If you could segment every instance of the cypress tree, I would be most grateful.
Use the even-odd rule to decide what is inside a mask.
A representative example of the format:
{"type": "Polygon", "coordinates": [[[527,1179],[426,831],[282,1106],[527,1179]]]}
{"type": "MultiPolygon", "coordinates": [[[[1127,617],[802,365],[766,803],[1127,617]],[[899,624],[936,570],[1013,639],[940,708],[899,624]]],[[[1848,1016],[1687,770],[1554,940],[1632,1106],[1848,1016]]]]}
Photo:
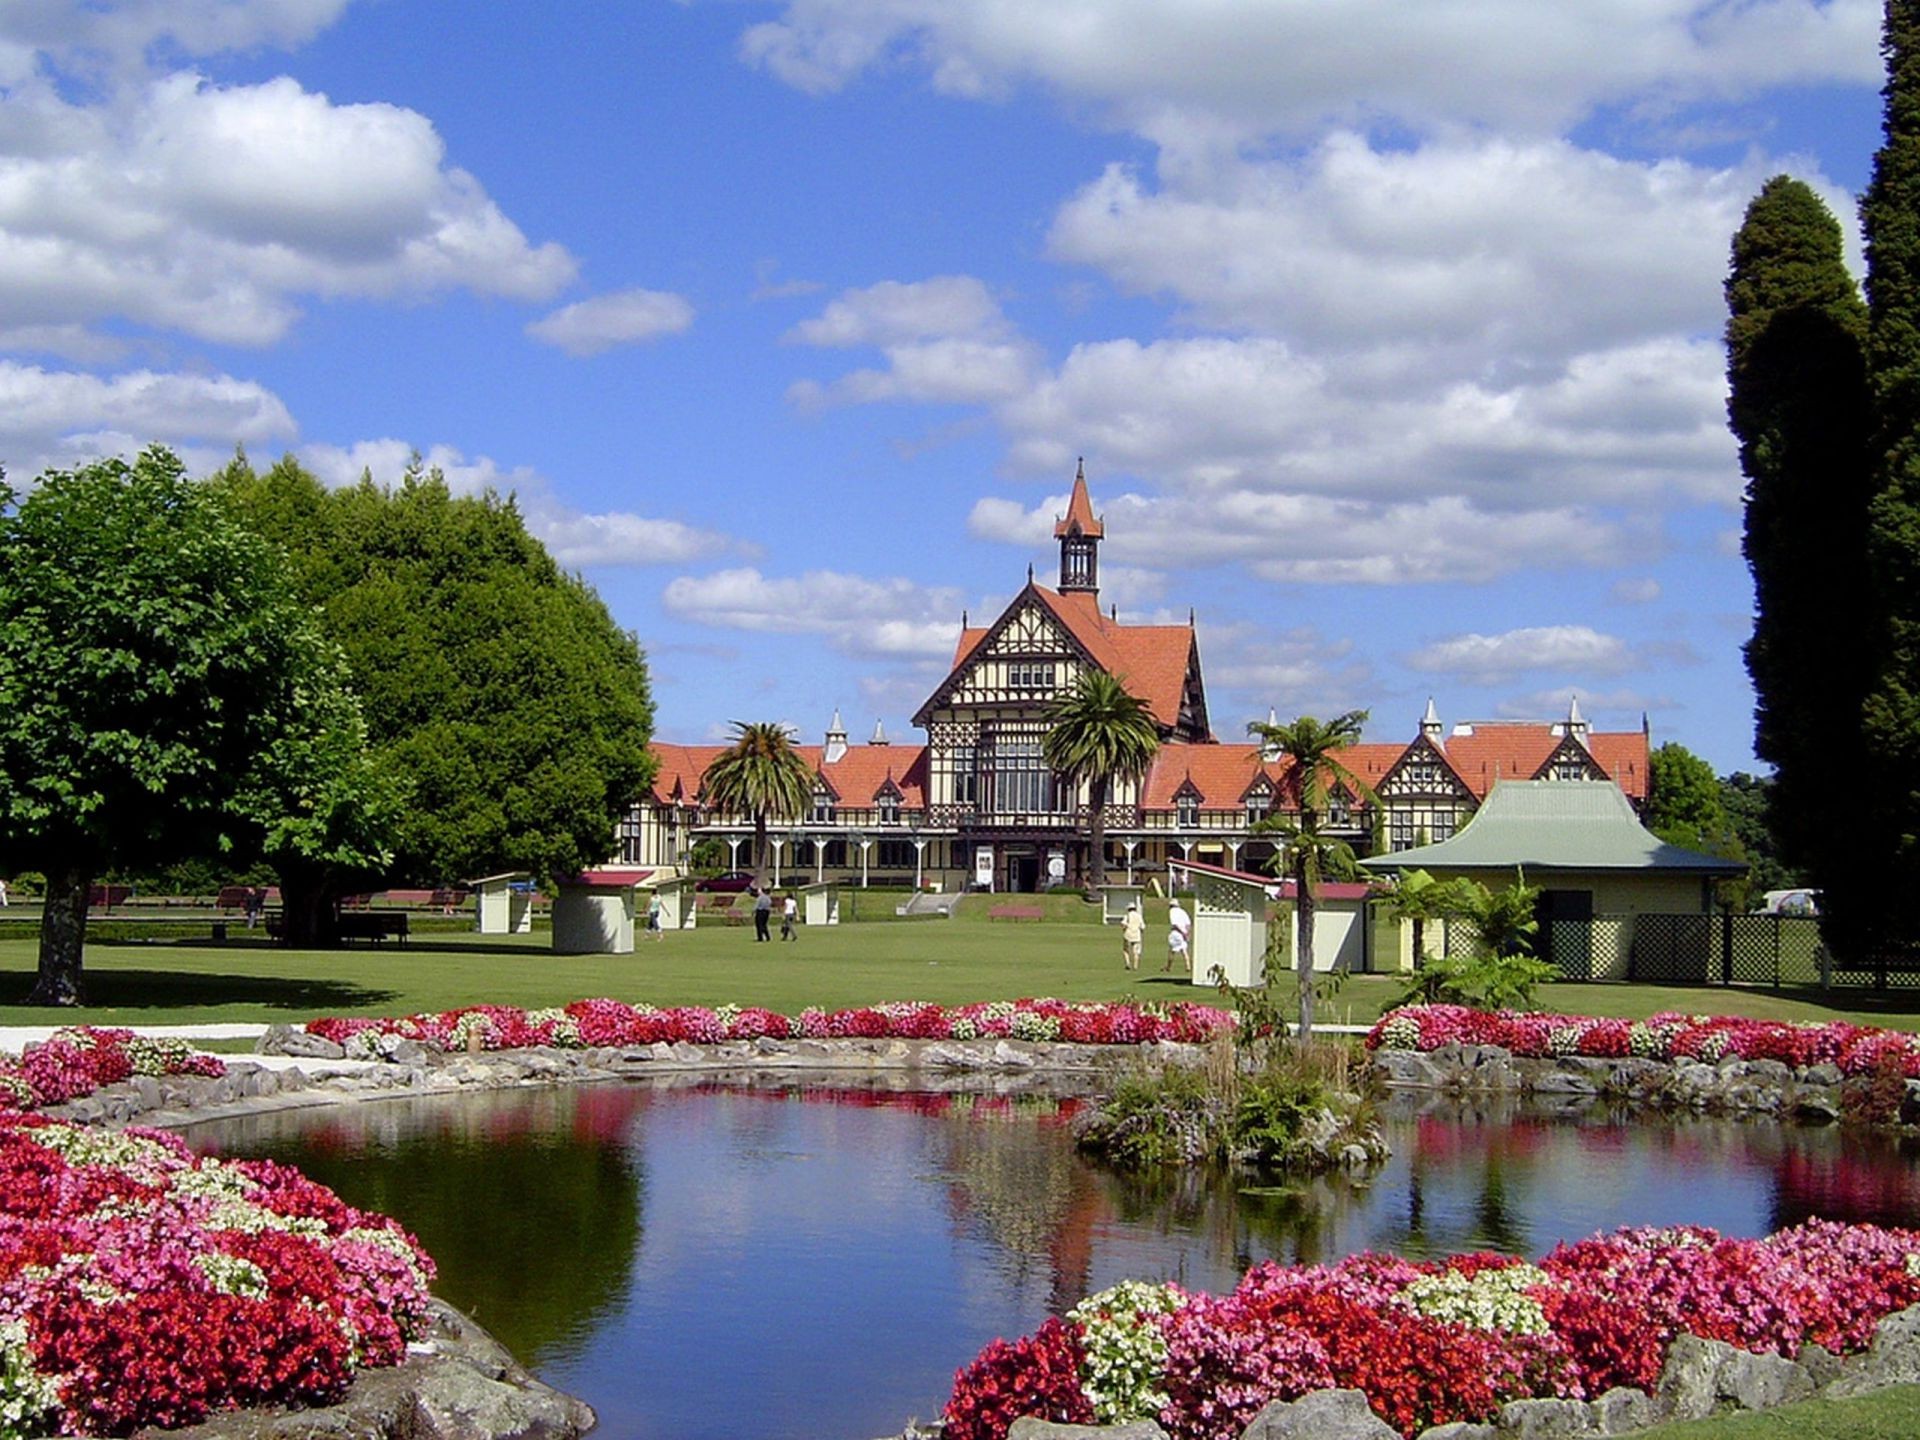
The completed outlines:
{"type": "Polygon", "coordinates": [[[1874,606],[1881,622],[1879,670],[1865,706],[1865,735],[1876,769],[1863,788],[1869,809],[1859,840],[1864,879],[1878,897],[1857,940],[1894,939],[1903,902],[1920,888],[1920,663],[1920,0],[1887,0],[1882,47],[1887,69],[1883,116],[1884,136],[1861,207],[1867,254],[1868,356],[1874,412],[1872,451],[1878,467],[1870,525],[1874,606]]]}
{"type": "Polygon", "coordinates": [[[1876,668],[1872,628],[1862,624],[1859,588],[1867,571],[1869,510],[1875,481],[1868,445],[1872,422],[1865,358],[1867,310],[1844,264],[1841,227],[1809,186],[1782,174],[1770,180],[1750,205],[1734,241],[1727,285],[1729,414],[1747,481],[1744,550],[1755,585],[1755,622],[1744,656],[1756,695],[1755,753],[1776,768],[1773,815],[1785,857],[1826,890],[1829,913],[1857,914],[1870,897],[1859,895],[1857,791],[1842,779],[1863,774],[1862,708],[1876,668]]]}

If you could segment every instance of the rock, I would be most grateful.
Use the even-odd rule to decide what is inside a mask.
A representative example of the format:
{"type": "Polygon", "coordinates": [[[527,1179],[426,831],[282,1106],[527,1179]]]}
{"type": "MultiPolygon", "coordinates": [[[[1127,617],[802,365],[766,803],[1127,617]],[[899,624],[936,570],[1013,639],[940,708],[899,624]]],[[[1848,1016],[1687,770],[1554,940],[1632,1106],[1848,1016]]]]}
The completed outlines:
{"type": "Polygon", "coordinates": [[[1658,1418],[1657,1408],[1652,1398],[1643,1391],[1633,1387],[1614,1387],[1589,1403],[1595,1431],[1604,1436],[1622,1435],[1651,1427],[1658,1418]]]}
{"type": "Polygon", "coordinates": [[[1657,1395],[1669,1418],[1676,1420],[1700,1419],[1712,1413],[1719,1397],[1718,1378],[1720,1369],[1735,1352],[1731,1345],[1687,1334],[1677,1336],[1670,1348],[1657,1388],[1657,1395]]]}
{"type": "Polygon", "coordinates": [[[1053,1422],[1029,1416],[1015,1420],[1007,1433],[1007,1440],[1167,1440],[1166,1433],[1158,1423],[1145,1419],[1112,1426],[1086,1426],[1053,1422]]]}
{"type": "Polygon", "coordinates": [[[1374,1053],[1373,1066],[1386,1085],[1412,1088],[1437,1089],[1443,1085],[1445,1078],[1443,1071],[1428,1055],[1413,1051],[1381,1049],[1374,1053]]]}
{"type": "Polygon", "coordinates": [[[1032,1069],[1036,1063],[1035,1057],[1029,1052],[1017,1049],[1003,1038],[995,1044],[992,1054],[992,1063],[997,1067],[1009,1069],[1032,1069]]]}
{"type": "Polygon", "coordinates": [[[1593,1095],[1598,1094],[1601,1087],[1598,1081],[1590,1075],[1567,1072],[1556,1069],[1542,1072],[1533,1076],[1529,1085],[1535,1092],[1543,1094],[1560,1094],[1593,1095]]]}
{"type": "Polygon", "coordinates": [[[1913,1307],[1888,1316],[1880,1322],[1867,1352],[1850,1363],[1845,1374],[1827,1387],[1826,1394],[1835,1399],[1852,1397],[1891,1385],[1920,1382],[1920,1307],[1913,1307]]]}
{"type": "Polygon", "coordinates": [[[1499,1433],[1493,1425],[1464,1421],[1455,1421],[1431,1427],[1419,1434],[1416,1440],[1494,1440],[1499,1433]]]}
{"type": "Polygon", "coordinates": [[[307,1058],[340,1059],[345,1057],[345,1048],[334,1042],[292,1026],[276,1025],[270,1027],[268,1033],[257,1044],[258,1052],[263,1053],[307,1058]]]}
{"type": "Polygon", "coordinates": [[[1498,1414],[1497,1429],[1500,1434],[1515,1436],[1522,1440],[1551,1440],[1555,1437],[1580,1436],[1594,1429],[1592,1413],[1586,1403],[1577,1400],[1548,1398],[1513,1401],[1502,1406],[1498,1414]]]}
{"type": "Polygon", "coordinates": [[[1793,1099],[1793,1112],[1798,1118],[1818,1123],[1837,1120],[1842,1112],[1837,1093],[1831,1089],[1803,1088],[1795,1092],[1793,1099]]]}
{"type": "Polygon", "coordinates": [[[1273,1401],[1260,1411],[1242,1433],[1241,1440],[1400,1440],[1398,1433],[1373,1412],[1363,1391],[1354,1389],[1314,1391],[1293,1402],[1273,1401]]]}
{"type": "Polygon", "coordinates": [[[416,1040],[400,1036],[389,1050],[386,1057],[395,1063],[404,1064],[420,1064],[426,1061],[430,1052],[426,1047],[416,1040]]]}
{"type": "Polygon", "coordinates": [[[1811,1375],[1799,1364],[1781,1355],[1737,1351],[1723,1363],[1717,1378],[1718,1395],[1745,1409],[1766,1409],[1808,1398],[1815,1388],[1811,1375]]]}
{"type": "Polygon", "coordinates": [[[1809,1086],[1836,1087],[1841,1084],[1842,1076],[1838,1066],[1825,1062],[1804,1068],[1801,1079],[1809,1086]]]}
{"type": "Polygon", "coordinates": [[[1771,1059],[1754,1059],[1745,1062],[1745,1076],[1762,1084],[1777,1087],[1785,1086],[1792,1077],[1792,1071],[1785,1063],[1771,1059]]]}
{"type": "Polygon", "coordinates": [[[1808,1373],[1817,1389],[1823,1388],[1840,1378],[1846,1368],[1844,1361],[1821,1345],[1809,1344],[1802,1347],[1797,1361],[1808,1373]]]}

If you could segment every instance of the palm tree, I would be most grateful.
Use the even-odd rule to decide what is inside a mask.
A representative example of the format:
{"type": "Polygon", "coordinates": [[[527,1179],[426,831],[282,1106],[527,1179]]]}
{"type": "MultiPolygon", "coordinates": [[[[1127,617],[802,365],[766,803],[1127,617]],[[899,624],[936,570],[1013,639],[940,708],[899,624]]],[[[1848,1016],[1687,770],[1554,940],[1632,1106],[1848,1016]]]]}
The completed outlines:
{"type": "Polygon", "coordinates": [[[704,799],[711,808],[735,814],[751,814],[754,824],[754,872],[756,881],[764,881],[768,819],[798,819],[808,807],[813,793],[813,774],[795,748],[788,728],[780,723],[735,721],[732,744],[707,767],[703,782],[704,799]]]}
{"type": "Polygon", "coordinates": [[[1376,792],[1337,759],[1337,752],[1359,741],[1367,711],[1350,711],[1327,723],[1305,715],[1288,724],[1250,723],[1248,732],[1262,740],[1263,749],[1288,763],[1286,782],[1294,792],[1298,807],[1295,820],[1272,819],[1255,828],[1285,837],[1273,860],[1273,871],[1294,880],[1298,920],[1297,971],[1300,1009],[1299,1037],[1304,1041],[1311,1033],[1314,1003],[1313,978],[1313,936],[1314,908],[1323,875],[1346,876],[1354,873],[1354,855],[1347,843],[1320,832],[1319,825],[1335,786],[1343,786],[1365,803],[1378,805],[1376,792]]]}
{"type": "Polygon", "coordinates": [[[1088,784],[1091,861],[1088,880],[1089,892],[1105,883],[1105,811],[1110,787],[1116,778],[1139,780],[1149,768],[1160,742],[1158,729],[1144,701],[1127,690],[1119,679],[1101,669],[1081,669],[1072,689],[1055,700],[1048,710],[1049,729],[1041,745],[1046,763],[1075,787],[1083,780],[1088,784]]]}
{"type": "Polygon", "coordinates": [[[1412,933],[1413,965],[1417,971],[1427,964],[1424,943],[1424,927],[1429,921],[1451,917],[1457,906],[1455,887],[1449,882],[1440,882],[1422,868],[1401,874],[1385,898],[1393,918],[1411,923],[1412,933]]]}

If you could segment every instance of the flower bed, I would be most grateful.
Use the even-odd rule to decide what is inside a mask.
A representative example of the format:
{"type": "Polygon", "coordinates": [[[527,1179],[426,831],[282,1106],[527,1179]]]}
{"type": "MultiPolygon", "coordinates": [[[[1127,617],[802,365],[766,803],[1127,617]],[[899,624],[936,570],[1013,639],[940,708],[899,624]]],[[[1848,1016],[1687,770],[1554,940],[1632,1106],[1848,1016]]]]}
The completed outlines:
{"type": "Polygon", "coordinates": [[[594,998],[543,1011],[484,1005],[399,1018],[331,1017],[309,1022],[306,1031],[344,1046],[349,1055],[370,1058],[387,1054],[395,1040],[409,1040],[443,1051],[532,1047],[597,1048],[662,1042],[704,1044],[769,1037],[954,1039],[1003,1038],[1090,1044],[1201,1043],[1234,1025],[1231,1013],[1201,1004],[1144,1005],[1028,999],[946,1007],[918,1002],[898,1002],[834,1011],[808,1009],[793,1017],[754,1007],[655,1007],[594,998]]]}
{"type": "Polygon", "coordinates": [[[161,1076],[184,1074],[218,1076],[225,1073],[225,1064],[215,1056],[196,1054],[184,1040],[141,1037],[129,1030],[80,1027],[55,1031],[47,1041],[27,1045],[19,1059],[0,1055],[0,1105],[25,1110],[58,1104],[87,1095],[100,1088],[138,1075],[161,1076]]]}
{"type": "Polygon", "coordinates": [[[0,1113],[0,1438],[48,1434],[121,1435],[147,1425],[171,1427],[196,1422],[217,1409],[268,1404],[321,1404],[339,1398],[357,1367],[397,1364],[425,1314],[433,1264],[397,1222],[350,1208],[329,1190],[272,1161],[197,1160],[182,1141],[155,1130],[109,1132],[14,1111],[0,1113]]]}
{"type": "Polygon", "coordinates": [[[1835,1354],[1860,1351],[1884,1316],[1920,1302],[1920,1232],[1815,1221],[1757,1240],[1735,1240],[1695,1227],[1629,1229],[1559,1247],[1537,1265],[1486,1253],[1421,1263],[1365,1252],[1324,1268],[1259,1264],[1225,1297],[1130,1282],[1091,1298],[1022,1341],[996,1341],[958,1375],[946,1412],[949,1440],[998,1440],[1021,1414],[1077,1424],[1153,1417],[1177,1440],[1232,1440],[1266,1404],[1327,1388],[1359,1388],[1380,1417],[1406,1436],[1449,1421],[1488,1422],[1507,1401],[1529,1398],[1594,1399],[1617,1385],[1653,1389],[1672,1341],[1683,1332],[1789,1358],[1816,1342],[1835,1354]]]}
{"type": "Polygon", "coordinates": [[[1920,1035],[1842,1022],[1790,1022],[1664,1012],[1644,1021],[1504,1011],[1484,1012],[1449,1004],[1405,1007],[1382,1018],[1365,1039],[1369,1049],[1429,1051],[1451,1044],[1496,1046],[1522,1057],[1582,1056],[1612,1058],[1631,1056],[1659,1060],[1692,1059],[1711,1064],[1727,1058],[1777,1061],[1798,1069],[1827,1063],[1846,1076],[1863,1076],[1891,1066],[1907,1077],[1920,1077],[1920,1035]]]}

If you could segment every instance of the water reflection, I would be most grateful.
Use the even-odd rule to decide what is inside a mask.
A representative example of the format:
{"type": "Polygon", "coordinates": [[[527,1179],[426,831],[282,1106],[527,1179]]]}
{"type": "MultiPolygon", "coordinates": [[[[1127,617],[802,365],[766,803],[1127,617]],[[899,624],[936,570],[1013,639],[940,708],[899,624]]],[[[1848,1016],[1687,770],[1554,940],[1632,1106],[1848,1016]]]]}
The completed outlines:
{"type": "Polygon", "coordinates": [[[954,1080],[935,1094],[866,1083],[743,1076],[733,1085],[687,1082],[385,1102],[198,1127],[195,1144],[292,1160],[359,1204],[391,1211],[415,1228],[443,1265],[442,1293],[475,1312],[547,1378],[592,1400],[610,1436],[694,1440],[738,1434],[859,1440],[937,1410],[955,1369],[995,1335],[1022,1333],[1096,1289],[1128,1277],[1177,1279],[1197,1288],[1225,1289],[1259,1259],[1320,1262],[1366,1247],[1423,1255],[1487,1248],[1537,1256],[1558,1242],[1627,1223],[1698,1223],[1754,1235],[1809,1216],[1920,1224],[1920,1185],[1910,1145],[1837,1130],[1686,1118],[1631,1123],[1601,1108],[1567,1113],[1396,1098],[1384,1115],[1395,1158],[1363,1184],[1328,1177],[1270,1186],[1193,1170],[1142,1178],[1108,1172],[1074,1152],[1068,1125],[1078,1098],[1005,1081],[954,1080]]]}

